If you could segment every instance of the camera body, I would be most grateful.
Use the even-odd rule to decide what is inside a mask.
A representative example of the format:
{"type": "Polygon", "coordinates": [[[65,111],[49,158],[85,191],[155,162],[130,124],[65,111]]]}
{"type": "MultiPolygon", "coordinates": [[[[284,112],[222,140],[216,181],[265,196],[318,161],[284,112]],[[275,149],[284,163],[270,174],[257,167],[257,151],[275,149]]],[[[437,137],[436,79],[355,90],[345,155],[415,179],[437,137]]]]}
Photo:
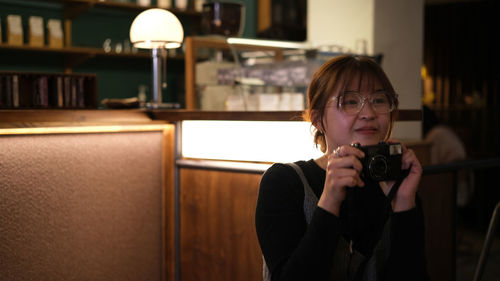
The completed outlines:
{"type": "Polygon", "coordinates": [[[366,179],[370,179],[377,182],[381,181],[394,180],[398,179],[402,173],[401,167],[402,163],[402,147],[400,143],[392,143],[380,142],[378,145],[362,146],[358,143],[351,145],[361,150],[365,153],[365,157],[361,159],[363,170],[361,177],[366,179]]]}

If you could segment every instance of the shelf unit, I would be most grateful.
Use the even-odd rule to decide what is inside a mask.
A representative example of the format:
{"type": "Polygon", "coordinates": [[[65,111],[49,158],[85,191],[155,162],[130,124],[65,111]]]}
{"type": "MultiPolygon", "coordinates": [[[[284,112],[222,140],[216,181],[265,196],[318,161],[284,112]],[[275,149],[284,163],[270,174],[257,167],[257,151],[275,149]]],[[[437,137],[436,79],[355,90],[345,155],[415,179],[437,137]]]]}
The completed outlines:
{"type": "MultiPolygon", "coordinates": [[[[11,53],[36,53],[41,55],[46,54],[59,54],[65,57],[65,73],[71,73],[73,68],[77,67],[80,64],[89,59],[100,57],[122,58],[127,59],[151,59],[151,54],[147,51],[140,50],[136,53],[126,52],[119,53],[113,52],[105,52],[102,48],[82,47],[73,46],[60,48],[39,47],[35,47],[27,45],[19,46],[14,46],[6,44],[0,44],[0,52],[11,53]]],[[[169,60],[173,59],[176,60],[184,60],[184,55],[176,55],[174,56],[169,56],[169,60]]]]}
{"type": "Polygon", "coordinates": [[[275,60],[279,61],[283,60],[283,48],[279,47],[248,45],[243,44],[233,45],[228,44],[225,38],[220,37],[189,36],[185,38],[185,102],[187,110],[194,110],[198,109],[196,88],[195,84],[196,78],[195,68],[198,60],[197,53],[197,48],[208,48],[228,50],[234,48],[238,50],[255,51],[275,51],[275,60]]]}
{"type": "MultiPolygon", "coordinates": [[[[151,80],[150,75],[151,54],[149,50],[138,50],[115,52],[115,43],[120,42],[127,44],[123,40],[128,39],[128,29],[134,17],[142,11],[151,8],[159,8],[155,5],[143,6],[133,3],[93,0],[49,0],[45,1],[31,0],[0,0],[0,17],[5,31],[6,15],[11,14],[19,14],[22,18],[25,36],[23,46],[7,45],[4,31],[3,41],[0,39],[0,56],[4,59],[0,71],[52,72],[68,74],[76,73],[95,73],[99,77],[98,84],[97,106],[103,98],[113,98],[118,99],[136,96],[138,89],[141,85],[149,85],[151,80]],[[26,39],[28,17],[32,15],[41,16],[44,20],[44,26],[50,18],[60,19],[63,25],[63,46],[59,48],[52,48],[45,42],[44,46],[36,47],[29,45],[26,39]],[[112,39],[112,51],[106,52],[101,46],[106,38],[112,39]],[[101,23],[105,24],[100,28],[101,23]]],[[[184,85],[176,82],[183,81],[183,71],[175,72],[176,68],[182,69],[184,64],[184,53],[178,48],[175,52],[169,52],[168,60],[172,63],[169,69],[171,79],[166,97],[170,98],[175,103],[183,94],[184,85]]],[[[191,8],[185,11],[172,8],[168,10],[174,13],[186,27],[186,34],[198,34],[200,30],[201,12],[196,12],[191,8]]]]}
{"type": "MultiPolygon", "coordinates": [[[[63,3],[63,7],[64,29],[65,46],[68,47],[72,46],[72,20],[88,10],[93,7],[100,7],[114,9],[118,9],[135,11],[140,12],[152,8],[159,8],[156,6],[141,6],[137,4],[95,0],[50,0],[53,1],[63,3]]],[[[180,17],[185,17],[194,18],[200,20],[201,18],[201,13],[194,11],[186,10],[188,11],[183,11],[175,9],[170,9],[168,10],[180,17]]]]}
{"type": "Polygon", "coordinates": [[[94,74],[76,74],[54,73],[24,72],[0,71],[0,108],[5,109],[39,108],[50,109],[97,109],[97,76],[94,74]]]}
{"type": "MultiPolygon", "coordinates": [[[[33,47],[26,44],[21,46],[17,46],[0,43],[0,52],[14,52],[37,53],[41,54],[45,53],[60,54],[64,57],[65,62],[64,69],[64,73],[71,73],[73,69],[80,64],[90,59],[97,57],[136,58],[141,59],[146,59],[150,58],[149,52],[145,51],[115,53],[117,52],[106,52],[100,48],[73,46],[72,39],[72,21],[93,7],[124,10],[140,12],[150,8],[157,8],[157,6],[143,6],[133,3],[128,3],[94,0],[49,0],[49,2],[61,4],[63,15],[62,19],[64,26],[64,48],[37,47],[33,47]]],[[[181,18],[188,18],[195,21],[201,21],[201,13],[191,10],[182,11],[177,9],[167,9],[181,18]]],[[[184,55],[176,55],[168,59],[180,60],[184,59],[184,55]]]]}

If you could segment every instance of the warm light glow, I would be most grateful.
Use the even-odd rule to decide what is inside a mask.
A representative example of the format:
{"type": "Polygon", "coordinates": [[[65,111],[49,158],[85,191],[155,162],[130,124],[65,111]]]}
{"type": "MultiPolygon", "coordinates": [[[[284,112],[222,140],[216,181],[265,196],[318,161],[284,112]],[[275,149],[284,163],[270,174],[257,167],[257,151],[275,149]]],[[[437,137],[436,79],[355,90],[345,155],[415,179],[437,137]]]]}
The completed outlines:
{"type": "Polygon", "coordinates": [[[180,47],[183,41],[184,34],[182,25],[176,16],[172,13],[163,9],[154,8],[142,12],[135,18],[130,28],[130,41],[138,48],[150,49],[159,48],[167,48],[167,49],[180,47]]]}
{"type": "Polygon", "coordinates": [[[38,134],[61,134],[84,133],[102,133],[125,132],[132,132],[155,131],[161,131],[165,130],[169,126],[174,126],[172,125],[128,125],[124,126],[118,125],[114,125],[110,126],[82,126],[60,127],[48,127],[26,128],[8,128],[0,129],[0,135],[15,135],[38,134]]]}
{"type": "Polygon", "coordinates": [[[182,156],[186,158],[216,159],[225,160],[267,162],[289,162],[319,157],[322,153],[314,146],[310,123],[306,122],[278,121],[182,121],[182,156]]]}
{"type": "Polygon", "coordinates": [[[227,44],[244,45],[260,46],[267,47],[273,47],[289,49],[311,49],[310,45],[305,43],[301,43],[286,41],[266,40],[254,39],[238,38],[232,37],[227,39],[227,44]]]}

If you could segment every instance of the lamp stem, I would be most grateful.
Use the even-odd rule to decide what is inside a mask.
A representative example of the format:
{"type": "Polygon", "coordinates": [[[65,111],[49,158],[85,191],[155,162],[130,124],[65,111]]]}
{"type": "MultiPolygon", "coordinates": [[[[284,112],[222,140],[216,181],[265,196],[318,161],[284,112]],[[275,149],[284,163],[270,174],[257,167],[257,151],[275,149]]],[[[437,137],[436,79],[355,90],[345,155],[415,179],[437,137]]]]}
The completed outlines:
{"type": "Polygon", "coordinates": [[[164,48],[165,49],[161,49],[162,65],[162,73],[161,84],[162,92],[166,93],[167,85],[167,65],[168,49],[164,48]]]}
{"type": "Polygon", "coordinates": [[[152,69],[153,99],[153,100],[152,104],[153,108],[157,108],[161,106],[162,102],[161,79],[161,49],[157,48],[153,48],[155,49],[152,49],[152,56],[153,60],[152,69]]]}

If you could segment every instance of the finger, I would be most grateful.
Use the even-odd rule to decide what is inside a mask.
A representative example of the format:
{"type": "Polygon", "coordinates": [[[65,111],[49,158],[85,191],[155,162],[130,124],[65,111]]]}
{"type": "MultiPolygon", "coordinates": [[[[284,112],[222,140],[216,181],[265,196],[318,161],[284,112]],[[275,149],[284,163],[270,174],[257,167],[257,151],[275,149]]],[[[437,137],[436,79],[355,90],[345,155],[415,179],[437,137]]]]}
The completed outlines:
{"type": "Polygon", "coordinates": [[[421,165],[413,150],[411,149],[409,149],[403,154],[402,159],[402,169],[408,169],[412,167],[416,167],[421,168],[421,165]]]}
{"type": "Polygon", "coordinates": [[[335,178],[336,177],[340,178],[343,177],[354,177],[359,176],[359,172],[354,169],[350,168],[341,168],[337,169],[334,169],[332,172],[335,178]]]}
{"type": "Polygon", "coordinates": [[[391,139],[393,138],[389,139],[388,138],[387,143],[401,143],[399,140],[395,139],[391,139]]]}
{"type": "Polygon", "coordinates": [[[351,155],[353,155],[359,158],[363,158],[364,156],[364,152],[361,150],[357,148],[350,145],[342,145],[344,146],[340,146],[335,149],[333,154],[337,156],[338,157],[343,157],[351,155]]]}
{"type": "Polygon", "coordinates": [[[331,155],[333,155],[333,157],[338,158],[342,157],[340,153],[341,147],[340,145],[339,147],[338,147],[334,150],[333,151],[331,155]]]}
{"type": "Polygon", "coordinates": [[[408,149],[406,145],[402,143],[400,143],[402,147],[402,151],[404,154],[407,150],[408,152],[408,149]]]}
{"type": "Polygon", "coordinates": [[[362,164],[358,158],[354,156],[350,156],[338,158],[337,159],[334,155],[333,158],[329,158],[328,163],[328,167],[335,168],[352,168],[359,172],[363,169],[362,164]]]}
{"type": "Polygon", "coordinates": [[[357,186],[362,187],[365,185],[363,181],[358,177],[354,177],[349,176],[345,177],[341,177],[336,180],[336,184],[339,184],[340,186],[349,187],[355,187],[357,186]]]}
{"type": "Polygon", "coordinates": [[[410,168],[411,166],[411,159],[412,157],[408,151],[404,151],[402,157],[402,170],[405,170],[410,168]]]}

